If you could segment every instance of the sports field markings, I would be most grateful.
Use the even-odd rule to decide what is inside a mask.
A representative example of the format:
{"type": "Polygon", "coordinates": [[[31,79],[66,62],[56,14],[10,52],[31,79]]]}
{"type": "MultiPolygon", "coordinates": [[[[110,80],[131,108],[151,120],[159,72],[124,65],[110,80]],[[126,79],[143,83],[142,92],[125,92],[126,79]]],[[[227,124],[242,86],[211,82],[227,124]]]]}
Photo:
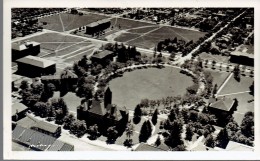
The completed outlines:
{"type": "Polygon", "coordinates": [[[250,93],[252,91],[245,91],[241,92],[238,92],[226,94],[218,95],[218,97],[232,95],[241,94],[246,93],[250,93]]]}
{"type": "MultiPolygon", "coordinates": [[[[132,41],[139,38],[144,36],[152,32],[160,29],[161,28],[163,27],[161,26],[162,27],[157,28],[145,33],[144,33],[137,37],[129,40],[124,43],[126,43],[130,41],[132,41]]],[[[143,37],[142,39],[144,40],[143,37]]]]}
{"type": "Polygon", "coordinates": [[[59,14],[59,16],[62,27],[63,33],[65,30],[64,26],[61,16],[61,14],[59,14]]]}
{"type": "Polygon", "coordinates": [[[94,45],[93,47],[89,49],[84,51],[72,56],[68,57],[65,59],[63,60],[66,60],[74,57],[82,54],[83,53],[87,52],[91,50],[93,50],[94,45]]]}
{"type": "Polygon", "coordinates": [[[230,75],[228,77],[218,90],[216,94],[217,97],[218,95],[218,94],[223,88],[232,76],[233,74],[234,73],[230,73],[230,75]]]}

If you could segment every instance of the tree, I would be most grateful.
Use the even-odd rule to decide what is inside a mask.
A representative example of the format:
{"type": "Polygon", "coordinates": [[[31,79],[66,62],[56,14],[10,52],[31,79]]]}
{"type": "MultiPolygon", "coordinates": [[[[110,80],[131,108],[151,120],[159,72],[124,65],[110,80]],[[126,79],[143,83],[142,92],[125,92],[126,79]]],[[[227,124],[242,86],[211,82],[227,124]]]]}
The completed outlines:
{"type": "Polygon", "coordinates": [[[44,118],[45,116],[46,118],[48,113],[47,104],[43,102],[37,102],[34,106],[33,110],[34,109],[35,116],[36,115],[40,116],[44,118]]]}
{"type": "Polygon", "coordinates": [[[25,80],[21,81],[20,89],[22,89],[22,90],[30,88],[30,86],[28,80],[25,80]]]}
{"type": "Polygon", "coordinates": [[[66,115],[64,118],[64,127],[63,125],[64,129],[68,129],[72,126],[71,125],[75,120],[75,116],[72,114],[68,114],[70,115],[66,115]]]}
{"type": "Polygon", "coordinates": [[[167,145],[173,149],[180,145],[183,145],[182,136],[181,138],[181,134],[183,131],[182,125],[183,127],[183,125],[181,121],[180,120],[176,120],[171,124],[171,128],[168,130],[168,134],[169,134],[165,139],[165,141],[166,145],[167,145]]]}
{"type": "Polygon", "coordinates": [[[89,139],[92,140],[96,140],[100,134],[98,130],[98,128],[97,124],[93,124],[95,125],[89,127],[89,135],[90,133],[89,139]]]}
{"type": "Polygon", "coordinates": [[[250,112],[245,113],[244,117],[240,126],[242,134],[243,134],[247,137],[255,136],[254,135],[254,113],[250,111],[250,112]]]}
{"type": "Polygon", "coordinates": [[[153,114],[152,118],[151,122],[152,120],[153,125],[156,125],[157,124],[158,114],[158,109],[156,109],[153,114]]]}
{"type": "Polygon", "coordinates": [[[107,131],[107,143],[111,144],[115,142],[115,141],[118,136],[116,135],[118,135],[118,131],[117,131],[115,126],[112,126],[108,128],[107,131]]]}
{"type": "Polygon", "coordinates": [[[56,88],[54,84],[50,83],[44,85],[44,90],[41,97],[43,98],[40,98],[44,101],[48,101],[49,98],[53,97],[54,92],[56,88]]]}
{"type": "Polygon", "coordinates": [[[139,136],[139,142],[146,142],[149,138],[151,136],[152,128],[151,130],[151,125],[149,120],[148,120],[144,122],[141,128],[139,136]]]}
{"type": "Polygon", "coordinates": [[[86,122],[83,120],[76,120],[71,124],[70,131],[70,132],[77,136],[77,137],[81,137],[82,136],[86,133],[87,127],[86,122]]]}
{"type": "Polygon", "coordinates": [[[77,96],[81,97],[85,97],[87,100],[93,97],[93,90],[94,88],[92,84],[84,83],[83,85],[79,87],[76,94],[77,94],[77,96]]]}
{"type": "Polygon", "coordinates": [[[133,122],[136,124],[138,124],[139,123],[141,119],[142,111],[140,105],[138,104],[135,109],[134,112],[133,122]]]}
{"type": "Polygon", "coordinates": [[[254,80],[252,84],[249,88],[250,90],[250,94],[254,96],[254,80]]]}
{"type": "Polygon", "coordinates": [[[193,128],[189,123],[186,127],[186,135],[185,139],[189,141],[193,140],[192,139],[193,133],[194,135],[193,128]]]}
{"type": "Polygon", "coordinates": [[[222,148],[226,148],[228,141],[229,143],[229,138],[228,133],[226,128],[224,128],[220,130],[219,134],[218,134],[216,139],[217,143],[217,146],[222,148]]]}
{"type": "Polygon", "coordinates": [[[128,122],[127,126],[125,131],[127,138],[124,143],[125,146],[130,147],[132,146],[133,140],[131,139],[131,135],[132,136],[134,132],[134,128],[133,124],[130,123],[132,122],[128,122]]]}
{"type": "Polygon", "coordinates": [[[218,85],[216,84],[215,83],[213,90],[213,95],[215,95],[216,94],[218,89],[218,85]]]}
{"type": "Polygon", "coordinates": [[[212,135],[210,134],[209,134],[206,139],[205,141],[205,145],[208,147],[214,148],[215,146],[215,141],[212,135]]]}
{"type": "Polygon", "coordinates": [[[154,144],[154,145],[158,147],[161,143],[161,140],[159,134],[158,136],[154,144]]]}
{"type": "Polygon", "coordinates": [[[237,67],[236,65],[233,71],[234,77],[238,82],[240,82],[241,77],[240,76],[240,69],[238,64],[237,67]]]}

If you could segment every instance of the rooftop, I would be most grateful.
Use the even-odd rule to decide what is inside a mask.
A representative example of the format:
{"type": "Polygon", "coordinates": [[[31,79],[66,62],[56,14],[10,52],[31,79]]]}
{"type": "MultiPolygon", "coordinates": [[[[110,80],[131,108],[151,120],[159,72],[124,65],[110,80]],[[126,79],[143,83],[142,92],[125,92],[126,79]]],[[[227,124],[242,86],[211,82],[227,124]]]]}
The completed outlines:
{"type": "Polygon", "coordinates": [[[102,59],[109,55],[113,54],[113,52],[108,50],[103,50],[105,51],[102,51],[98,53],[93,55],[92,58],[94,57],[95,58],[102,59]]]}
{"type": "Polygon", "coordinates": [[[40,43],[32,41],[27,41],[25,42],[16,42],[12,43],[12,48],[13,50],[17,50],[21,51],[27,49],[29,45],[35,46],[40,45],[40,43]]]}
{"type": "Polygon", "coordinates": [[[161,149],[161,148],[146,144],[147,143],[140,143],[140,145],[134,150],[137,151],[167,151],[163,149],[161,149]]]}
{"type": "Polygon", "coordinates": [[[38,57],[33,56],[29,55],[28,56],[21,58],[15,61],[26,64],[29,64],[37,67],[44,68],[49,67],[49,66],[57,64],[53,61],[52,61],[38,57]]]}
{"type": "Polygon", "coordinates": [[[38,122],[32,127],[34,127],[47,131],[53,133],[55,133],[59,127],[58,125],[52,124],[44,121],[40,121],[38,122]]]}
{"type": "Polygon", "coordinates": [[[227,144],[226,150],[231,151],[254,151],[253,147],[249,146],[239,143],[233,141],[229,141],[228,146],[227,144]]]}
{"type": "Polygon", "coordinates": [[[232,99],[223,97],[224,98],[217,98],[213,99],[215,98],[209,100],[210,106],[210,107],[218,109],[225,111],[230,111],[230,110],[234,103],[234,99],[233,101],[232,99]]]}
{"type": "Polygon", "coordinates": [[[16,114],[18,111],[18,113],[27,109],[28,109],[28,107],[21,103],[14,103],[12,106],[12,116],[16,114]]]}

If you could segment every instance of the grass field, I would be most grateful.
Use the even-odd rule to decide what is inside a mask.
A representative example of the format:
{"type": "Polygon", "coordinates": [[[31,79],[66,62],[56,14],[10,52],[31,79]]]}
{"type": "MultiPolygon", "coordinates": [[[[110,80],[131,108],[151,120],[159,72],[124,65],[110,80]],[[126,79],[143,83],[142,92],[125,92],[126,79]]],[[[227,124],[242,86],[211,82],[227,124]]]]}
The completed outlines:
{"type": "Polygon", "coordinates": [[[139,34],[128,33],[124,33],[114,39],[115,41],[124,42],[128,41],[129,40],[136,38],[140,36],[139,34]]]}
{"type": "Polygon", "coordinates": [[[41,43],[41,48],[49,50],[53,50],[52,51],[57,49],[61,49],[68,46],[72,45],[79,42],[85,43],[89,43],[89,41],[84,41],[84,39],[71,36],[64,35],[57,33],[45,33],[40,35],[38,35],[27,39],[25,40],[35,41],[41,43]]]}
{"type": "Polygon", "coordinates": [[[135,33],[140,33],[138,34],[146,33],[152,30],[159,28],[159,26],[148,26],[150,27],[145,27],[136,29],[132,29],[128,30],[128,32],[135,33]]]}
{"type": "Polygon", "coordinates": [[[254,79],[250,77],[245,77],[241,76],[241,81],[239,82],[235,80],[233,76],[229,79],[229,80],[225,85],[221,91],[220,91],[218,95],[228,94],[233,93],[240,92],[249,91],[249,88],[252,83],[254,79]]]}
{"type": "Polygon", "coordinates": [[[181,39],[186,41],[187,42],[191,40],[193,40],[195,43],[201,36],[202,38],[205,34],[206,33],[189,30],[171,27],[167,27],[165,26],[163,27],[137,39],[127,42],[131,45],[134,45],[140,47],[146,48],[149,49],[154,47],[160,41],[169,38],[173,39],[173,38],[177,37],[177,39],[181,39]]]}
{"type": "Polygon", "coordinates": [[[138,103],[140,103],[141,99],[146,99],[144,98],[153,99],[158,99],[164,97],[171,96],[182,95],[186,92],[186,88],[192,85],[192,79],[185,75],[181,74],[179,69],[168,67],[161,69],[153,68],[136,70],[128,73],[125,73],[123,77],[117,78],[109,82],[111,90],[113,93],[113,97],[112,102],[117,105],[123,107],[121,106],[126,106],[127,109],[133,110],[138,103]]]}
{"type": "Polygon", "coordinates": [[[209,71],[213,77],[213,85],[217,84],[219,89],[219,87],[220,87],[225,80],[229,75],[230,73],[225,72],[221,72],[209,69],[204,69],[205,71],[209,71]]]}
{"type": "Polygon", "coordinates": [[[229,59],[229,57],[227,56],[218,55],[214,55],[203,52],[204,53],[202,53],[199,55],[201,59],[202,58],[204,60],[210,60],[218,62],[228,63],[229,59]]]}
{"type": "Polygon", "coordinates": [[[95,22],[99,20],[107,18],[107,16],[95,14],[89,13],[91,14],[84,15],[82,16],[65,13],[58,15],[56,15],[44,18],[39,20],[41,22],[47,22],[47,25],[42,26],[46,29],[54,30],[55,31],[59,31],[63,32],[63,29],[62,24],[64,25],[64,30],[66,31],[81,27],[82,26],[95,22]],[[62,19],[62,22],[61,21],[62,19]]]}
{"type": "Polygon", "coordinates": [[[153,24],[145,22],[136,21],[128,19],[118,18],[115,18],[111,19],[111,25],[114,27],[118,28],[120,24],[121,29],[120,27],[121,30],[134,28],[138,27],[149,26],[156,25],[154,24],[153,24]]]}

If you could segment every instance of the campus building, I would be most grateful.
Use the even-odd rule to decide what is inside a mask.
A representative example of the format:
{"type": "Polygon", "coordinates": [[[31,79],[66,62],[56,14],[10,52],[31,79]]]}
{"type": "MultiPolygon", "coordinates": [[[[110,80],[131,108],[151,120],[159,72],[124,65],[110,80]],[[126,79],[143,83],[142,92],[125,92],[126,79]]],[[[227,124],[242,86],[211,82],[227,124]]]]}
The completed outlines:
{"type": "Polygon", "coordinates": [[[56,71],[56,63],[53,61],[52,61],[38,57],[33,56],[29,55],[29,56],[24,57],[20,59],[16,60],[18,67],[18,72],[25,75],[35,77],[45,75],[54,74],[56,71]]]}
{"type": "Polygon", "coordinates": [[[74,146],[64,142],[57,140],[57,138],[51,136],[37,131],[32,129],[30,129],[20,126],[16,126],[14,130],[12,132],[12,141],[20,145],[21,145],[29,150],[38,151],[74,151],[74,146]]]}
{"type": "Polygon", "coordinates": [[[44,133],[51,136],[55,137],[59,137],[61,134],[61,127],[55,124],[47,123],[49,122],[40,121],[38,122],[30,128],[32,129],[42,133],[44,133]]]}
{"type": "Polygon", "coordinates": [[[22,58],[26,56],[31,55],[35,56],[39,54],[40,52],[40,43],[32,41],[29,41],[25,42],[18,42],[12,43],[12,61],[14,61],[18,59],[22,58]]]}
{"type": "Polygon", "coordinates": [[[89,35],[93,35],[97,33],[101,32],[109,28],[111,24],[111,21],[107,19],[103,19],[105,20],[100,20],[96,22],[91,23],[86,26],[86,31],[85,33],[89,35]]]}
{"type": "Polygon", "coordinates": [[[242,45],[238,47],[237,50],[234,51],[230,53],[230,62],[239,64],[244,65],[250,66],[254,66],[254,54],[253,47],[251,46],[246,45],[242,45]]]}
{"type": "Polygon", "coordinates": [[[221,98],[210,98],[209,101],[209,107],[208,105],[207,109],[210,113],[215,115],[218,121],[218,124],[221,126],[225,126],[227,122],[226,122],[229,117],[232,116],[233,112],[235,111],[238,104],[238,101],[236,99],[226,98],[225,96],[221,98]]]}
{"type": "Polygon", "coordinates": [[[96,98],[91,99],[93,100],[83,101],[82,103],[77,109],[77,118],[80,120],[85,120],[87,124],[88,125],[92,125],[96,124],[98,125],[100,130],[104,132],[106,132],[107,128],[112,126],[116,126],[116,127],[119,132],[123,132],[128,121],[128,110],[124,108],[117,107],[116,105],[111,104],[112,102],[112,93],[109,87],[107,87],[104,94],[104,98],[103,100],[99,100],[96,98]]]}
{"type": "Polygon", "coordinates": [[[12,106],[12,121],[17,121],[22,118],[26,116],[26,112],[28,111],[28,107],[21,103],[14,103],[12,106]]]}
{"type": "Polygon", "coordinates": [[[112,61],[114,56],[112,51],[107,50],[103,50],[105,51],[102,51],[96,54],[92,55],[91,59],[92,63],[96,63],[98,64],[105,65],[110,61],[112,61]]]}

